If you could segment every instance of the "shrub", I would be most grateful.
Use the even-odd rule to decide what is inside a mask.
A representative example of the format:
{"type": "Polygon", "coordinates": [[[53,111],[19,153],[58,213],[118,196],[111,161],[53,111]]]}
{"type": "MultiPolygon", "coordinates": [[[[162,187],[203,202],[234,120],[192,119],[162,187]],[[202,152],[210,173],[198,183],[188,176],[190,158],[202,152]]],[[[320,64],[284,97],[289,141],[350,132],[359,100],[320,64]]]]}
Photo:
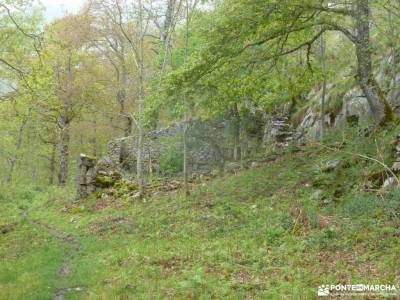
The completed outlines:
{"type": "Polygon", "coordinates": [[[344,214],[349,217],[375,217],[384,215],[392,219],[399,218],[400,216],[400,188],[388,194],[385,198],[383,198],[369,194],[361,194],[347,199],[343,205],[342,209],[344,214]]]}
{"type": "Polygon", "coordinates": [[[343,214],[349,217],[373,217],[379,208],[379,204],[375,195],[365,194],[358,194],[360,195],[349,196],[345,201],[342,208],[343,214]]]}

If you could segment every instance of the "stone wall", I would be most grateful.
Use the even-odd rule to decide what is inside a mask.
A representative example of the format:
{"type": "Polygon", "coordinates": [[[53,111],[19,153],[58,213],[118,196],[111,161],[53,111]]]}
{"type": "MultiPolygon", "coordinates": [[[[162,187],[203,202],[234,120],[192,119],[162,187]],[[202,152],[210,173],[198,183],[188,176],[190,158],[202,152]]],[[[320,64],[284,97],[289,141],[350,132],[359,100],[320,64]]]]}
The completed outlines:
{"type": "MultiPolygon", "coordinates": [[[[218,123],[192,122],[190,123],[177,123],[168,127],[148,132],[145,137],[143,143],[143,152],[142,156],[144,173],[160,173],[160,161],[161,157],[173,143],[181,144],[184,128],[188,125],[188,133],[189,157],[188,166],[191,173],[206,173],[210,172],[216,167],[224,163],[227,158],[227,149],[223,147],[225,123],[218,123]]],[[[108,152],[107,156],[118,165],[127,173],[132,174],[136,174],[136,164],[138,148],[138,136],[129,136],[131,137],[122,138],[111,141],[108,146],[108,152]]]]}

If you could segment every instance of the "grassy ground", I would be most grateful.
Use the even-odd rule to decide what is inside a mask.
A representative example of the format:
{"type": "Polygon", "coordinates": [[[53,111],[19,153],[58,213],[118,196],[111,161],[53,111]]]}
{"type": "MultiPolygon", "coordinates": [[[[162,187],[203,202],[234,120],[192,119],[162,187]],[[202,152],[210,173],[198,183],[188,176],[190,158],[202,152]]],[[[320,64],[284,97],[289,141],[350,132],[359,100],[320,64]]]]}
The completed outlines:
{"type": "Polygon", "coordinates": [[[262,167],[245,171],[235,175],[220,177],[207,184],[199,185],[187,199],[179,194],[135,201],[124,198],[92,199],[74,205],[70,205],[72,192],[64,189],[35,187],[3,188],[0,197],[0,258],[0,299],[298,299],[316,299],[316,288],[322,284],[341,283],[400,284],[400,191],[395,191],[381,195],[363,190],[364,181],[368,174],[382,169],[380,165],[348,153],[360,153],[383,159],[390,164],[390,145],[396,130],[380,133],[381,140],[359,137],[351,132],[328,140],[327,145],[332,148],[341,148],[340,153],[314,144],[301,149],[290,149],[277,160],[262,167]],[[304,216],[294,221],[289,211],[295,207],[302,210],[304,216]],[[324,171],[325,165],[334,159],[341,163],[333,170],[324,171]],[[352,141],[343,146],[342,140],[352,141]]]}

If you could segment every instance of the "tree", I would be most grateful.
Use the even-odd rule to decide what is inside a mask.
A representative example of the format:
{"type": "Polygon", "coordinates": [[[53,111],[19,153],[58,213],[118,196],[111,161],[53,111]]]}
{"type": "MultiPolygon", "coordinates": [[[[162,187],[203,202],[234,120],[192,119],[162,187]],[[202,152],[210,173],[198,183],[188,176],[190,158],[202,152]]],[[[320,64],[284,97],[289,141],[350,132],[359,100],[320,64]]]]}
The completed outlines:
{"type": "Polygon", "coordinates": [[[29,5],[30,1],[22,1],[15,3],[11,1],[0,2],[0,18],[2,25],[0,32],[0,41],[2,50],[0,52],[0,66],[2,99],[10,101],[13,104],[9,107],[15,117],[14,122],[17,127],[13,137],[14,137],[13,147],[8,151],[7,159],[9,170],[7,176],[7,181],[12,182],[16,166],[20,158],[26,129],[29,123],[32,113],[35,98],[35,94],[27,77],[32,70],[33,66],[38,63],[38,57],[41,39],[38,30],[41,17],[35,9],[30,15],[23,13],[25,7],[29,5]]]}
{"type": "Polygon", "coordinates": [[[340,1],[322,1],[310,0],[280,1],[260,0],[256,1],[244,0],[226,0],[215,13],[216,24],[209,31],[210,42],[206,48],[200,55],[197,61],[179,75],[171,79],[175,87],[183,83],[192,84],[232,61],[235,57],[247,55],[253,51],[263,49],[262,53],[257,59],[258,63],[269,62],[273,65],[278,58],[290,55],[297,52],[306,51],[308,65],[311,69],[311,54],[314,43],[327,31],[339,32],[348,38],[354,46],[357,59],[357,81],[368,101],[376,124],[384,124],[393,120],[393,111],[380,87],[374,78],[372,63],[372,54],[370,36],[371,9],[369,0],[355,0],[344,3],[340,1]]]}
{"type": "Polygon", "coordinates": [[[139,194],[141,197],[144,193],[145,183],[143,171],[143,146],[145,130],[145,121],[144,117],[145,111],[145,95],[146,73],[146,45],[146,37],[148,33],[150,19],[146,14],[145,4],[143,0],[138,0],[131,3],[124,1],[115,0],[114,4],[117,9],[117,14],[109,16],[114,24],[117,25],[121,33],[127,42],[131,52],[135,74],[137,74],[136,80],[137,86],[137,117],[132,115],[137,131],[138,143],[136,161],[136,174],[139,185],[139,194]]]}
{"type": "Polygon", "coordinates": [[[89,12],[93,18],[92,26],[94,34],[92,38],[94,46],[101,51],[102,55],[109,61],[115,73],[116,83],[115,99],[119,107],[117,114],[122,120],[122,124],[121,128],[125,137],[132,135],[133,123],[133,118],[131,114],[133,98],[130,81],[134,80],[135,73],[134,68],[131,63],[132,56],[128,48],[129,44],[124,34],[123,30],[125,30],[122,17],[119,5],[115,5],[116,1],[92,1],[89,7],[89,12]]]}
{"type": "Polygon", "coordinates": [[[86,87],[78,76],[82,71],[83,62],[82,57],[82,51],[85,47],[90,28],[88,19],[84,16],[67,16],[52,25],[48,30],[49,34],[46,44],[46,48],[43,54],[46,60],[46,65],[43,71],[42,76],[48,75],[49,79],[53,82],[52,101],[42,102],[46,112],[56,122],[59,132],[58,144],[60,165],[59,166],[58,181],[60,185],[65,185],[68,178],[70,154],[70,142],[71,138],[70,134],[72,122],[78,117],[82,109],[87,103],[82,99],[83,91],[86,87]]]}

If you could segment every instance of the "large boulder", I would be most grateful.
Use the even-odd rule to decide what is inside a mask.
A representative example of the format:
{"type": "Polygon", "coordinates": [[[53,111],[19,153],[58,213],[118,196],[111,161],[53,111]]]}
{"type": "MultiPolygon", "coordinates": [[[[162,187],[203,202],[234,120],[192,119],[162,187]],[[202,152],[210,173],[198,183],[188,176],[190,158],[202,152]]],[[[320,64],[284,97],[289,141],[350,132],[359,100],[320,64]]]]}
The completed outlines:
{"type": "Polygon", "coordinates": [[[306,137],[309,138],[316,138],[319,136],[321,129],[321,125],[318,119],[319,119],[319,115],[316,111],[311,108],[308,108],[304,116],[297,129],[300,132],[306,137]]]}
{"type": "Polygon", "coordinates": [[[356,126],[362,126],[367,125],[373,122],[370,107],[367,100],[359,88],[354,88],[346,93],[344,97],[342,109],[335,119],[335,128],[340,128],[348,124],[356,126]]]}

